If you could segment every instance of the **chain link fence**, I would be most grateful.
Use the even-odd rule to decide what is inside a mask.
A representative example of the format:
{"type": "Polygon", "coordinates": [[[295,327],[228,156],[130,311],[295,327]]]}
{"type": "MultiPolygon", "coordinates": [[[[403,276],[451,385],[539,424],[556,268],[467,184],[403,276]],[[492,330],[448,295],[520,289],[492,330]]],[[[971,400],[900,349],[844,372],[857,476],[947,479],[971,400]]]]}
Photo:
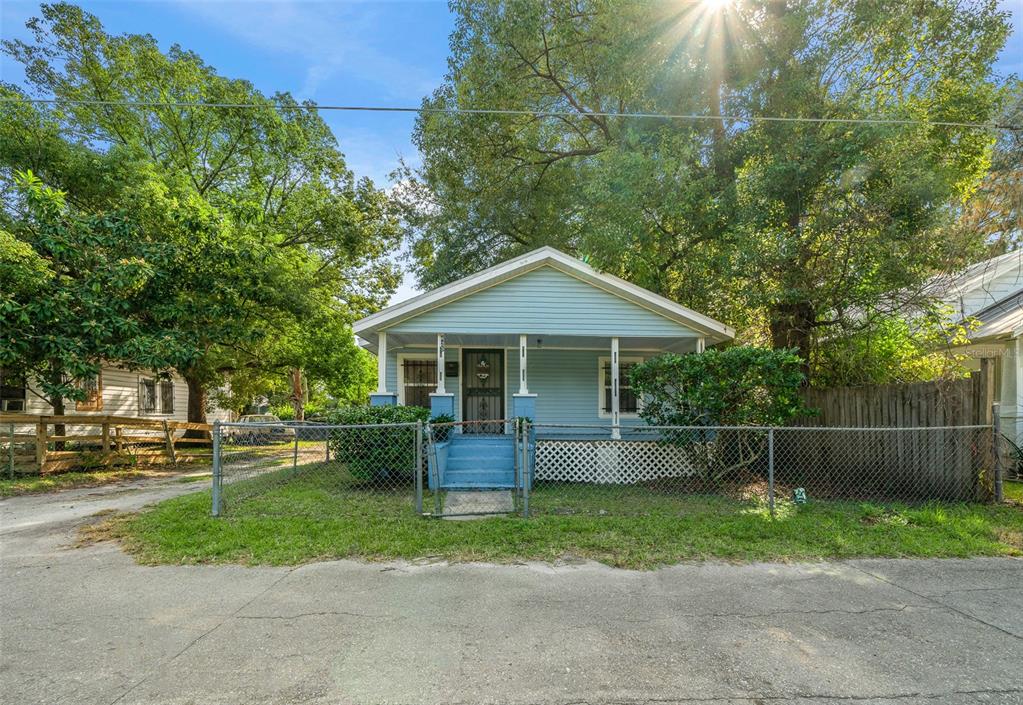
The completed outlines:
{"type": "Polygon", "coordinates": [[[702,497],[738,502],[774,513],[780,504],[827,501],[869,501],[902,503],[984,501],[1001,497],[1008,455],[991,425],[928,428],[730,427],[674,427],[536,424],[518,419],[506,421],[353,425],[266,423],[224,423],[214,426],[213,514],[219,516],[305,516],[336,519],[417,514],[450,518],[478,515],[630,515],[684,511],[683,500],[702,497]]]}
{"type": "Polygon", "coordinates": [[[215,516],[305,516],[325,518],[356,518],[364,514],[413,512],[424,495],[416,489],[422,478],[424,453],[422,424],[339,425],[281,422],[277,423],[221,423],[215,425],[212,511],[215,516]]]}
{"type": "Polygon", "coordinates": [[[724,427],[626,427],[530,424],[527,434],[534,460],[532,479],[527,485],[530,511],[535,514],[611,514],[679,511],[674,499],[702,495],[754,502],[773,512],[779,502],[840,501],[920,502],[927,501],[981,501],[995,497],[998,461],[992,426],[965,426],[930,428],[724,427]]]}

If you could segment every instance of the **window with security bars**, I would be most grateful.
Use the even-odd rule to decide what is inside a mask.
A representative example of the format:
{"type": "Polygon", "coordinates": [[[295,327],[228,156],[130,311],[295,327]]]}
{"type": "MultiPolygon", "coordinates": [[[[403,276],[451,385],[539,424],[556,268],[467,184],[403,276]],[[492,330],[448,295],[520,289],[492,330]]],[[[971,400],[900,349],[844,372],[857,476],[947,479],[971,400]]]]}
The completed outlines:
{"type": "Polygon", "coordinates": [[[78,384],[80,389],[84,391],[86,395],[84,399],[76,403],[76,411],[97,411],[102,410],[103,406],[102,391],[102,380],[101,373],[97,373],[96,375],[80,380],[78,384]]]}
{"type": "MultiPolygon", "coordinates": [[[[623,362],[619,363],[619,411],[623,414],[638,414],[639,404],[638,398],[631,386],[629,375],[630,371],[638,362],[623,362]]],[[[612,404],[612,373],[610,360],[602,360],[602,413],[610,416],[612,404]]]]}
{"type": "Polygon", "coordinates": [[[172,380],[161,380],[160,385],[160,402],[161,412],[165,414],[173,414],[175,410],[174,407],[174,384],[172,380]]]}
{"type": "Polygon", "coordinates": [[[174,380],[155,378],[140,378],[139,383],[139,406],[141,414],[173,414],[175,409],[174,398],[174,380]]]}
{"type": "Polygon", "coordinates": [[[138,380],[138,410],[144,413],[153,413],[158,412],[157,381],[150,379],[138,380]]]}
{"type": "Polygon", "coordinates": [[[437,382],[437,363],[435,359],[404,359],[403,364],[403,403],[408,406],[430,407],[430,394],[436,390],[437,382]]]}

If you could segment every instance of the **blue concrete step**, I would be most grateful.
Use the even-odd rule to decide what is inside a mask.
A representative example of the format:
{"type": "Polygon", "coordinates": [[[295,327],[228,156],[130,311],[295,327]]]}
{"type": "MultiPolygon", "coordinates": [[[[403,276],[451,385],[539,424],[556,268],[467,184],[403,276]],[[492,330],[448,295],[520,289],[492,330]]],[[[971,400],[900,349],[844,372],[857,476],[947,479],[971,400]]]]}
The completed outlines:
{"type": "Polygon", "coordinates": [[[475,446],[468,448],[452,443],[448,451],[448,455],[454,457],[494,457],[515,458],[515,448],[511,447],[495,446],[492,448],[480,448],[475,446]]]}
{"type": "Polygon", "coordinates": [[[513,457],[501,458],[492,457],[458,456],[448,456],[446,468],[448,471],[455,470],[474,470],[505,471],[510,472],[514,470],[515,463],[513,457]]]}
{"type": "Polygon", "coordinates": [[[442,487],[446,489],[505,489],[514,487],[515,454],[514,439],[510,436],[477,436],[466,434],[457,434],[452,437],[448,452],[442,487]]]}
{"type": "Polygon", "coordinates": [[[475,438],[457,435],[452,438],[451,445],[452,451],[459,449],[490,452],[495,451],[505,451],[512,452],[515,443],[511,437],[487,438],[475,438]]]}
{"type": "Polygon", "coordinates": [[[514,487],[514,473],[510,471],[484,470],[449,470],[445,472],[442,488],[447,489],[474,488],[479,489],[502,489],[514,487]]]}

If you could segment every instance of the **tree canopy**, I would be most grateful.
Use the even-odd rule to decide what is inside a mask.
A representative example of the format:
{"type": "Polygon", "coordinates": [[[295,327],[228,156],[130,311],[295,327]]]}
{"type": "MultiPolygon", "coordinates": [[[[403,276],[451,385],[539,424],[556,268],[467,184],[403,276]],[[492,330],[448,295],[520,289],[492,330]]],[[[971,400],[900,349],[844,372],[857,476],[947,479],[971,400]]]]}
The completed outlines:
{"type": "Polygon", "coordinates": [[[909,4],[900,0],[737,0],[726,4],[662,2],[455,0],[456,23],[446,81],[423,105],[429,108],[498,108],[535,114],[422,113],[413,136],[423,155],[423,167],[405,169],[401,193],[419,280],[426,286],[440,284],[545,243],[588,257],[591,264],[738,326],[747,340],[798,349],[805,360],[812,359],[815,346],[868,326],[911,303],[921,304],[921,286],[929,277],[984,253],[984,239],[965,229],[950,234],[949,224],[989,167],[993,132],[941,123],[986,123],[998,113],[1002,92],[991,66],[1010,29],[995,1],[926,0],[909,4]],[[620,113],[692,114],[729,119],[621,118],[620,113]],[[764,116],[817,121],[763,121],[764,116]]]}
{"type": "MultiPolygon", "coordinates": [[[[55,106],[3,103],[0,124],[0,187],[16,201],[14,172],[29,169],[78,211],[100,218],[129,212],[140,242],[151,242],[169,255],[152,269],[147,314],[152,323],[174,333],[190,351],[172,363],[190,383],[189,419],[201,420],[206,392],[223,384],[227,375],[290,375],[297,369],[343,391],[347,380],[361,389],[366,372],[349,326],[354,319],[382,306],[396,286],[400,275],[390,256],[401,236],[386,195],[366,179],[357,179],[347,166],[333,134],[310,103],[298,103],[286,92],[266,96],[246,81],[222,77],[199,56],[176,45],[163,53],[151,35],[108,35],[97,18],[72,4],[42,5],[40,17],[29,20],[32,41],[4,40],[2,51],[23,64],[30,93],[59,99],[55,106]],[[216,103],[250,107],[195,107],[194,103],[216,103]]],[[[12,206],[2,216],[17,239],[20,211],[12,206]]],[[[133,364],[155,362],[117,355],[105,359],[133,364]]],[[[3,84],[6,96],[28,96],[26,90],[3,84]]]]}

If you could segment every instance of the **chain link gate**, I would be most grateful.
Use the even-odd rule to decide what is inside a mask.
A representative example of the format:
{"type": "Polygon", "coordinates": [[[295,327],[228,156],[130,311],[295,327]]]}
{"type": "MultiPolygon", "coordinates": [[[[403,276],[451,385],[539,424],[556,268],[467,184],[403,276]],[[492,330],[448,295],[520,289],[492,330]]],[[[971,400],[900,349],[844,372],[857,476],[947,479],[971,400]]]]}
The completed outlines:
{"type": "Polygon", "coordinates": [[[426,430],[426,476],[425,490],[430,496],[423,506],[424,516],[447,518],[525,514],[524,507],[528,505],[527,467],[522,450],[526,436],[524,420],[485,420],[427,424],[426,430]]]}

